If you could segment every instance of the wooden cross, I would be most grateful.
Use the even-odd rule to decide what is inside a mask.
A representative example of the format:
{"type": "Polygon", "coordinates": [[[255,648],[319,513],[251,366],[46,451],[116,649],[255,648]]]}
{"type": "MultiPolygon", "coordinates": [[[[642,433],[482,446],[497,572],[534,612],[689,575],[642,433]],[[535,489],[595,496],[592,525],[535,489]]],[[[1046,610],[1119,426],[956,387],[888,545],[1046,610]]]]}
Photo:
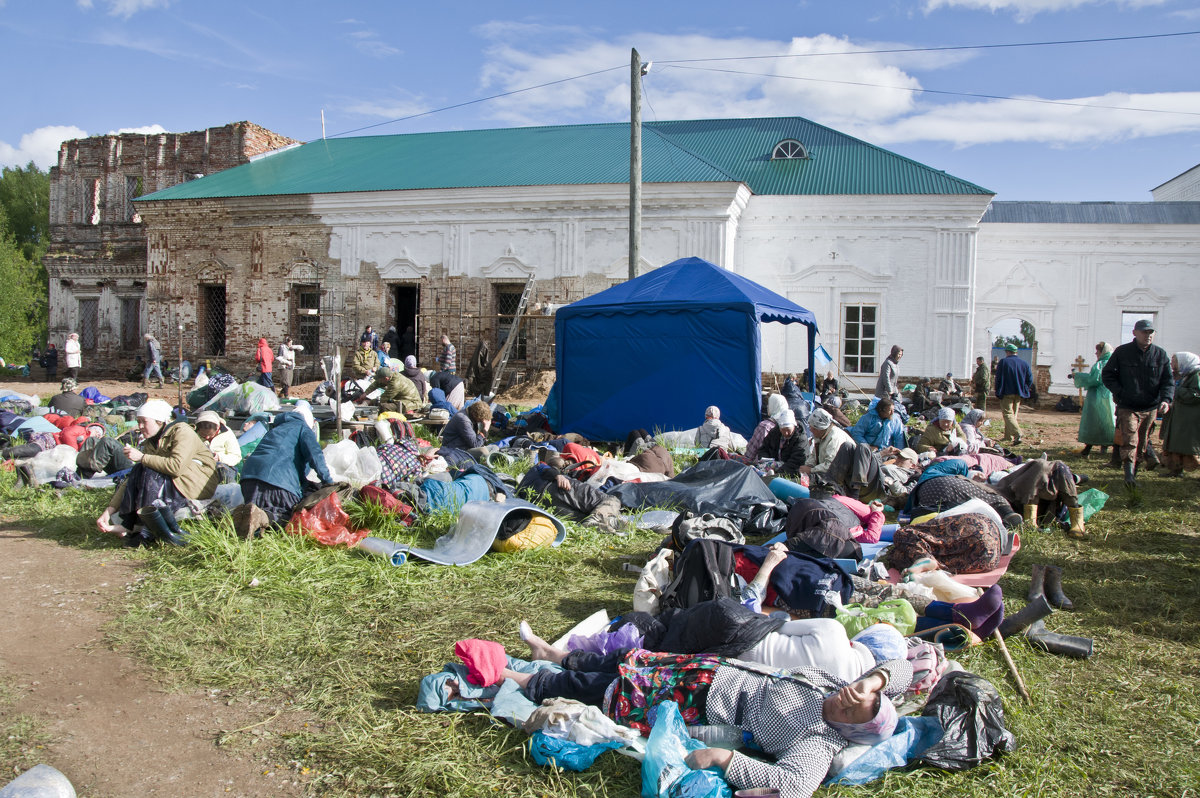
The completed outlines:
{"type": "MultiPolygon", "coordinates": [[[[1073,364],[1075,372],[1082,373],[1087,369],[1087,364],[1083,356],[1079,354],[1073,364]]],[[[1082,405],[1083,401],[1083,391],[1081,387],[1077,389],[1080,405],[1082,405]]]]}

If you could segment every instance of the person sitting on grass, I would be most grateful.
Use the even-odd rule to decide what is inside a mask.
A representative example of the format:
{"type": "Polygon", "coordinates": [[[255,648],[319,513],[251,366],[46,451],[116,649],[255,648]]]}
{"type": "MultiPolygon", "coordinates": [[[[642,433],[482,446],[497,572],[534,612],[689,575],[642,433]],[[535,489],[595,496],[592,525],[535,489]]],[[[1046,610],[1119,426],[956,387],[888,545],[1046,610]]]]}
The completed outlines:
{"type": "Polygon", "coordinates": [[[241,490],[245,504],[235,509],[234,518],[236,531],[245,536],[253,533],[249,526],[262,525],[263,515],[268,523],[283,523],[290,519],[294,506],[306,495],[316,489],[305,477],[310,468],[315,471],[323,486],[333,482],[319,443],[302,410],[277,414],[272,425],[243,464],[241,490]],[[255,507],[261,513],[253,513],[255,507]]]}
{"type": "Polygon", "coordinates": [[[801,467],[805,465],[808,443],[808,438],[799,429],[794,412],[789,409],[778,414],[776,428],[768,431],[764,437],[761,448],[758,453],[758,458],[774,460],[776,464],[775,471],[780,474],[787,475],[799,474],[801,467]]]}
{"type": "Polygon", "coordinates": [[[441,437],[442,448],[451,448],[471,452],[480,451],[486,446],[492,418],[492,411],[488,402],[476,401],[452,416],[443,429],[441,437]]]}
{"type": "Polygon", "coordinates": [[[949,407],[944,407],[939,410],[936,419],[928,424],[914,448],[919,454],[923,452],[932,452],[936,455],[965,453],[966,445],[966,437],[961,427],[957,424],[954,410],[949,407]]]}
{"type": "Polygon", "coordinates": [[[729,428],[720,421],[720,409],[716,406],[709,406],[705,412],[705,421],[698,429],[696,439],[697,448],[706,449],[716,446],[727,450],[732,447],[732,434],[729,428]]]}
{"type": "Polygon", "coordinates": [[[242,458],[242,452],[237,437],[224,422],[220,415],[213,411],[204,411],[198,415],[195,427],[198,434],[212,453],[222,473],[223,482],[230,483],[238,481],[236,469],[242,458]]]}
{"type": "Polygon", "coordinates": [[[189,500],[212,498],[219,483],[216,460],[192,427],[182,422],[170,423],[172,407],[162,399],[150,399],[137,409],[137,424],[143,440],[139,447],[126,446],[123,453],[134,465],[125,481],[118,487],[109,503],[95,523],[101,531],[123,537],[128,546],[144,545],[156,539],[178,545],[183,542],[174,523],[175,513],[186,507],[189,500]]]}
{"type": "Polygon", "coordinates": [[[891,447],[902,449],[907,446],[904,423],[896,416],[893,402],[889,399],[880,399],[847,431],[856,443],[864,443],[876,449],[891,447]]]}
{"type": "Polygon", "coordinates": [[[383,387],[383,391],[378,400],[379,411],[408,413],[419,410],[422,404],[419,393],[413,382],[398,369],[391,367],[381,367],[375,374],[373,388],[383,387]]]}

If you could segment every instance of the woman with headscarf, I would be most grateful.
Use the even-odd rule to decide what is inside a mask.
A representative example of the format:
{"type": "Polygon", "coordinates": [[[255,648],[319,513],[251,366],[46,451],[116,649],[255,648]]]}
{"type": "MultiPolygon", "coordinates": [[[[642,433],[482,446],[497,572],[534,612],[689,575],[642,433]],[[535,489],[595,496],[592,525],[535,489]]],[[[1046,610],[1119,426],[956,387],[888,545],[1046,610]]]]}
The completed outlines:
{"type": "Polygon", "coordinates": [[[980,428],[985,416],[984,409],[974,408],[965,412],[960,426],[966,445],[965,455],[978,455],[981,449],[991,445],[991,441],[984,436],[980,428]]]}
{"type": "Polygon", "coordinates": [[[79,370],[81,367],[81,349],[78,333],[72,332],[67,337],[64,347],[64,352],[66,356],[66,376],[77,381],[79,370]]]}
{"type": "Polygon", "coordinates": [[[402,372],[404,376],[411,380],[416,387],[421,400],[423,403],[427,401],[428,391],[428,382],[423,370],[418,367],[415,356],[411,355],[406,355],[403,360],[404,367],[402,372]]]}
{"type": "MultiPolygon", "coordinates": [[[[719,656],[662,654],[636,649],[622,649],[607,655],[575,650],[562,658],[563,671],[542,670],[530,675],[502,667],[498,676],[513,680],[529,698],[539,705],[544,698],[564,697],[601,707],[609,718],[649,736],[651,710],[662,703],[675,702],[685,723],[692,725],[731,725],[748,734],[768,761],[721,748],[705,748],[689,753],[685,764],[694,769],[716,767],[734,789],[775,788],[782,798],[809,798],[825,777],[836,754],[851,743],[873,745],[891,736],[899,719],[890,698],[902,696],[912,680],[912,666],[904,659],[889,660],[850,682],[816,669],[777,670],[719,656]]],[[[558,656],[562,653],[530,643],[533,657],[558,656]]]]}
{"type": "Polygon", "coordinates": [[[265,337],[258,339],[256,350],[255,360],[260,372],[258,379],[258,383],[268,388],[273,388],[273,379],[272,374],[274,359],[274,354],[265,337]]]}
{"type": "Polygon", "coordinates": [[[940,569],[956,574],[984,573],[993,569],[998,565],[1004,546],[1004,532],[991,516],[981,513],[966,512],[953,515],[944,515],[923,523],[902,527],[893,534],[892,544],[885,555],[889,566],[895,568],[907,577],[926,571],[940,569]]]}
{"type": "Polygon", "coordinates": [[[280,368],[281,381],[280,390],[280,397],[289,398],[296,363],[295,352],[304,350],[303,345],[294,344],[291,336],[287,336],[279,347],[276,359],[280,368]]]}
{"type": "Polygon", "coordinates": [[[955,411],[949,407],[943,407],[939,411],[935,420],[929,423],[919,439],[915,448],[918,454],[931,450],[935,455],[945,454],[958,454],[960,448],[965,449],[966,445],[965,435],[956,421],[955,411]]]}
{"type": "Polygon", "coordinates": [[[96,523],[101,531],[124,537],[127,546],[143,545],[156,539],[180,545],[184,542],[174,522],[175,513],[187,506],[188,500],[212,498],[219,481],[216,461],[204,442],[190,425],[182,422],[171,423],[172,407],[162,399],[150,399],[137,410],[137,424],[143,440],[139,447],[126,446],[123,453],[135,464],[128,477],[118,488],[96,523]],[[145,526],[137,528],[139,521],[145,526]]]}
{"type": "Polygon", "coordinates": [[[1085,445],[1080,455],[1086,459],[1090,454],[1093,445],[1099,445],[1102,455],[1109,445],[1113,445],[1115,430],[1115,406],[1111,392],[1101,382],[1101,373],[1113,351],[1113,346],[1101,341],[1095,348],[1097,360],[1088,372],[1076,372],[1071,375],[1077,389],[1086,389],[1077,439],[1085,445]]]}
{"type": "Polygon", "coordinates": [[[1160,437],[1163,442],[1164,461],[1168,469],[1167,476],[1179,476],[1183,470],[1193,470],[1200,467],[1200,357],[1190,352],[1179,352],[1172,356],[1172,366],[1179,379],[1173,402],[1164,419],[1160,437]]]}

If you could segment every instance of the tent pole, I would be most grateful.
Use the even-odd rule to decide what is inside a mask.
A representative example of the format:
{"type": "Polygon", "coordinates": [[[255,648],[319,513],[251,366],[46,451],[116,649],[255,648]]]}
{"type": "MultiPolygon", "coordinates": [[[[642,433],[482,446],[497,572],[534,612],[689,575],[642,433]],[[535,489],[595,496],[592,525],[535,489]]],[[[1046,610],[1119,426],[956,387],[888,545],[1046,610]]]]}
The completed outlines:
{"type": "Polygon", "coordinates": [[[808,340],[808,382],[809,392],[815,395],[816,391],[815,364],[816,332],[813,325],[805,325],[807,330],[808,340]]]}

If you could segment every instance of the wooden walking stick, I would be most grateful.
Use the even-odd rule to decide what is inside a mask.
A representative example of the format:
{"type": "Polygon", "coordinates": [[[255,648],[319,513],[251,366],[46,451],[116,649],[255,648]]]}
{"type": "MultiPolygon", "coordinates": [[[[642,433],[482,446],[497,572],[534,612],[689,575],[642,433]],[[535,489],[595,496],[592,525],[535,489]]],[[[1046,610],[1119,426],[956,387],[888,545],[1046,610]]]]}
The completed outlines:
{"type": "Polygon", "coordinates": [[[1030,695],[1009,652],[999,629],[996,629],[993,633],[993,637],[998,644],[1002,656],[1017,686],[1020,693],[1025,700],[1027,704],[1032,705],[1032,700],[1030,695]]]}

